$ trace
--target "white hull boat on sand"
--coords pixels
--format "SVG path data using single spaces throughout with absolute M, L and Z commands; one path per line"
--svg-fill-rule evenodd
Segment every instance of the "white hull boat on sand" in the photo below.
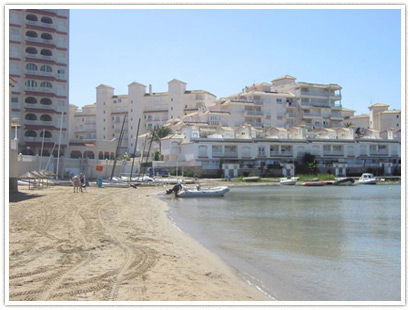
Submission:
M 358 184 L 372 185 L 377 184 L 377 181 L 373 174 L 369 173 L 365 173 L 363 174 L 362 174 L 358 181 Z
M 293 177 L 291 178 L 280 178 L 280 185 L 295 185 L 297 182 L 298 178 L 297 177 Z
M 183 198 L 189 198 L 210 197 L 223 197 L 228 191 L 229 193 L 229 188 L 226 186 L 211 187 L 203 188 L 188 188 L 180 184 L 176 184 L 172 189 L 166 191 L 167 194 L 172 194 L 170 193 L 174 192 L 176 197 Z

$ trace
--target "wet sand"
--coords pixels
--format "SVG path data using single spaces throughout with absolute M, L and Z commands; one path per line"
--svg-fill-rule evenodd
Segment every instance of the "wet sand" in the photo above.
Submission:
M 226 265 L 215 255 L 173 225 L 166 215 L 167 206 L 156 194 L 164 192 L 164 188 L 88 188 L 86 193 L 73 193 L 71 187 L 54 187 L 38 190 L 29 190 L 25 187 L 20 187 L 20 195 L 10 197 L 9 242 L 9 301 L 16 301 L 258 301 L 269 300 L 266 296 L 240 279 L 231 268 Z

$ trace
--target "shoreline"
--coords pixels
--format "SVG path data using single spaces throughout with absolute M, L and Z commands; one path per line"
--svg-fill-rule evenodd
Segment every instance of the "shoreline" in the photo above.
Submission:
M 233 268 L 187 233 L 181 230 L 168 216 L 169 205 L 158 196 L 164 187 L 146 188 L 87 188 L 87 193 L 73 193 L 71 187 L 56 187 L 33 191 L 20 187 L 22 195 L 30 194 L 38 196 L 10 203 L 9 242 L 9 301 L 16 301 L 111 301 L 210 301 L 236 302 L 243 301 L 257 304 L 262 301 L 273 301 L 256 287 L 252 286 L 239 276 Z

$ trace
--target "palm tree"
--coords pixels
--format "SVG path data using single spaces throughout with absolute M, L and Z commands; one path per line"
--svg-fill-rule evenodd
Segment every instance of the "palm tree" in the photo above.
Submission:
M 351 128 L 353 126 L 352 122 L 348 122 L 344 123 L 344 128 Z
M 153 141 L 158 142 L 159 146 L 159 150 L 161 154 L 161 139 L 171 134 L 172 134 L 172 129 L 168 127 L 161 126 L 161 127 L 154 128 L 152 132 L 153 137 Z

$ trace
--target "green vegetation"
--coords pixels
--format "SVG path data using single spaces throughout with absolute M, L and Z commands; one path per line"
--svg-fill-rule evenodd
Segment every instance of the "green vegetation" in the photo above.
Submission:
M 335 179 L 335 176 L 331 174 L 297 174 L 299 175 L 295 175 L 299 178 L 298 181 L 302 182 L 318 180 L 321 181 L 330 181 Z
M 153 135 L 153 141 L 157 142 L 159 145 L 159 152 L 161 155 L 161 139 L 171 134 L 172 134 L 172 129 L 168 127 L 160 126 L 162 127 L 158 127 L 152 130 L 151 134 Z

